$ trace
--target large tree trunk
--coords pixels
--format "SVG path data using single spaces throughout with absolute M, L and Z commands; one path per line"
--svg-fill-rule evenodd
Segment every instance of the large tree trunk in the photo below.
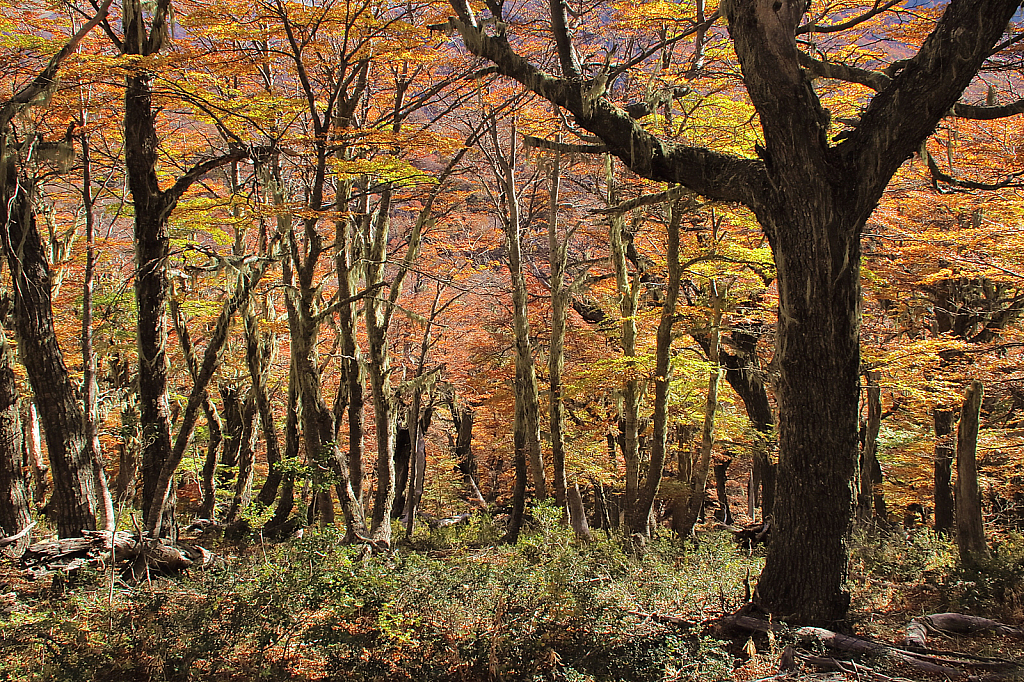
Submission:
M 7 152 L 6 143 L 0 142 L 0 225 L 7 226 L 2 232 L 3 245 L 12 276 L 20 359 L 26 368 L 46 437 L 54 490 L 50 504 L 60 536 L 74 536 L 86 529 L 111 529 L 114 522 L 113 508 L 102 467 L 94 457 L 85 433 L 82 403 L 69 375 L 54 329 L 51 295 L 51 277 L 46 255 L 36 224 L 33 207 L 33 186 L 28 178 L 18 176 L 15 158 Z
M 152 502 L 158 495 L 160 472 L 171 456 L 171 423 L 168 397 L 167 320 L 169 238 L 162 194 L 156 174 L 158 144 L 149 74 L 128 76 L 125 97 L 125 147 L 128 181 L 134 203 L 136 272 L 135 291 L 137 310 L 138 387 L 138 406 L 142 431 L 142 505 L 146 515 L 146 527 L 172 527 L 174 510 L 171 502 L 162 511 L 160 520 L 151 518 Z
M 957 434 L 956 522 L 956 542 L 962 563 L 968 566 L 976 566 L 989 557 L 989 550 L 985 540 L 981 504 L 981 496 L 978 483 L 976 455 L 983 387 L 980 381 L 973 380 L 966 390 Z
M 951 440 L 955 415 L 954 410 L 936 406 L 933 412 L 933 419 L 935 439 L 934 474 L 934 529 L 936 533 L 948 535 L 953 528 L 954 516 L 954 500 L 951 485 L 951 478 L 954 449 Z

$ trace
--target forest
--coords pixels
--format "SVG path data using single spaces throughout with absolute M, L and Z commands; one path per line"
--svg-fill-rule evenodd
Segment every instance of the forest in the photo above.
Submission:
M 0 680 L 782 680 L 1024 679 L 1024 225 L 1024 23 L 1019 0 L 405 0 L 63 0 L 0 0 Z

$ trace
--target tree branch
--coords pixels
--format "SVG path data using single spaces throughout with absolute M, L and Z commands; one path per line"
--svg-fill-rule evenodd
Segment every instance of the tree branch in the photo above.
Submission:
M 0 107 L 0 131 L 5 131 L 10 122 L 19 111 L 36 97 L 54 84 L 57 72 L 62 62 L 73 53 L 79 44 L 92 29 L 105 19 L 112 0 L 106 0 L 98 8 L 95 16 L 84 24 L 51 59 L 43 71 Z

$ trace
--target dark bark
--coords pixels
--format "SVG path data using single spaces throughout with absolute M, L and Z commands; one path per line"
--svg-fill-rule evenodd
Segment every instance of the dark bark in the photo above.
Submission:
M 258 415 L 266 451 L 268 475 L 256 499 L 265 507 L 270 506 L 276 497 L 282 479 L 280 446 L 267 384 L 267 380 L 274 354 L 275 336 L 268 332 L 261 333 L 258 328 L 258 322 L 251 302 L 246 308 L 243 315 L 246 343 L 246 360 L 252 382 L 252 395 Z
M 858 518 L 863 523 L 870 521 L 873 515 L 876 522 L 887 523 L 887 513 L 883 496 L 879 487 L 882 482 L 882 471 L 877 456 L 877 443 L 881 420 L 881 390 L 877 383 L 878 377 L 876 372 L 868 372 L 866 391 L 868 414 L 864 425 L 860 464 L 860 481 L 858 497 Z
M 732 457 L 715 462 L 713 466 L 713 470 L 715 479 L 716 492 L 719 508 L 716 512 L 716 519 L 728 525 L 733 524 L 733 518 L 727 495 L 727 472 L 728 468 L 732 462 Z
M 46 438 L 54 490 L 49 506 L 53 513 L 58 532 L 63 536 L 78 535 L 82 530 L 111 527 L 114 521 L 113 510 L 104 473 L 87 442 L 81 399 L 71 380 L 55 335 L 51 296 L 51 276 L 46 254 L 36 223 L 33 206 L 34 189 L 30 180 L 18 173 L 14 156 L 10 154 L 5 142 L 0 142 L 0 225 L 4 226 L 2 239 L 12 278 L 20 359 L 26 368 Z
M 977 443 L 983 390 L 982 383 L 976 380 L 971 382 L 965 393 L 957 435 L 956 461 L 957 465 L 955 529 L 955 538 L 961 562 L 969 566 L 977 566 L 989 557 L 989 550 L 985 539 L 977 471 Z
M 937 406 L 933 412 L 933 418 L 935 438 L 934 477 L 934 531 L 939 534 L 948 534 L 952 531 L 954 518 L 954 501 L 951 484 L 952 465 L 954 450 L 951 440 L 955 418 L 955 411 Z
M 587 83 L 551 77 L 514 52 L 505 34 L 486 35 L 465 0 L 451 0 L 457 27 L 470 51 L 495 63 L 496 70 L 564 108 L 640 176 L 679 183 L 713 199 L 741 202 L 751 208 L 767 234 L 775 256 L 780 303 L 777 349 L 780 454 L 773 538 L 759 585 L 761 604 L 780 617 L 824 623 L 844 619 L 850 599 L 844 588 L 847 566 L 847 535 L 852 517 L 851 482 L 858 450 L 857 436 L 860 232 L 893 174 L 951 110 L 1020 5 L 1017 0 L 952 0 L 917 54 L 902 62 L 902 70 L 868 103 L 857 127 L 838 145 L 832 148 L 826 135 L 828 119 L 801 64 L 794 36 L 806 6 L 802 0 L 731 0 L 722 6 L 750 99 L 757 111 L 765 142 L 756 161 L 657 139 Z
M 11 367 L 10 350 L 5 336 L 0 331 L 0 538 L 15 536 L 31 524 L 28 500 L 28 490 L 22 465 L 22 428 L 19 406 L 19 397 L 15 375 Z M 10 556 L 18 557 L 31 542 L 28 534 L 2 550 Z
M 552 485 L 556 504 L 563 510 L 563 519 L 572 515 L 567 505 L 567 486 L 564 424 L 565 410 L 563 392 L 564 348 L 570 291 L 565 278 L 569 234 L 561 241 L 558 236 L 558 217 L 561 174 L 561 155 L 556 150 L 549 177 L 548 208 L 548 237 L 551 298 L 551 324 L 548 366 L 549 410 L 549 428 L 552 446 Z M 564 8 L 560 0 L 556 0 L 561 8 L 559 11 L 564 18 Z
M 456 465 L 466 486 L 468 501 L 486 509 L 487 503 L 478 486 L 477 479 L 477 465 L 472 446 L 475 412 L 470 406 L 459 406 L 453 399 L 448 402 L 456 435 L 453 449 Z

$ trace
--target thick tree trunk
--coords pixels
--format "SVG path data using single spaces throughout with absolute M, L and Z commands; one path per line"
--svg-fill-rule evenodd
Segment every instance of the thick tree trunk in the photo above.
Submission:
M 163 196 L 156 174 L 158 146 L 149 74 L 128 76 L 125 97 L 125 147 L 128 181 L 134 204 L 135 249 L 136 265 L 135 290 L 137 308 L 138 404 L 142 434 L 142 505 L 146 515 L 146 526 L 170 528 L 173 522 L 173 504 L 163 509 L 160 521 L 150 518 L 153 501 L 158 495 L 160 473 L 171 454 L 171 423 L 168 397 L 167 320 L 169 239 Z
M 952 465 L 954 450 L 951 440 L 955 418 L 954 410 L 940 407 L 936 407 L 933 412 L 933 419 L 935 439 L 934 474 L 934 529 L 936 533 L 948 535 L 952 530 L 954 519 L 954 501 L 951 484 Z
M 567 502 L 570 525 L 579 540 L 586 542 L 591 542 L 593 538 L 587 518 L 586 511 L 579 488 L 578 483 L 574 482 L 572 486 L 567 488 Z
M 33 212 L 32 185 L 28 178 L 18 177 L 15 160 L 7 151 L 5 143 L 0 142 L 0 225 L 7 226 L 2 232 L 3 245 L 12 275 L 20 359 L 26 368 L 46 437 L 54 489 L 50 504 L 59 534 L 63 536 L 74 536 L 86 529 L 111 528 L 114 522 L 113 509 L 102 467 L 94 458 L 86 437 L 82 404 L 68 372 L 55 333 L 52 309 L 50 269 Z
M 0 330 L 0 538 L 15 536 L 31 524 L 28 493 L 22 462 L 22 427 L 19 408 L 19 397 L 15 375 L 11 367 L 10 351 L 5 335 Z M 27 535 L 3 550 L 11 557 L 20 557 L 32 539 Z
M 974 379 L 966 390 L 957 435 L 956 459 L 957 463 L 956 502 L 956 542 L 962 564 L 975 567 L 989 557 L 989 550 L 985 540 L 981 504 L 981 497 L 977 473 L 977 444 L 983 389 L 981 382 Z

